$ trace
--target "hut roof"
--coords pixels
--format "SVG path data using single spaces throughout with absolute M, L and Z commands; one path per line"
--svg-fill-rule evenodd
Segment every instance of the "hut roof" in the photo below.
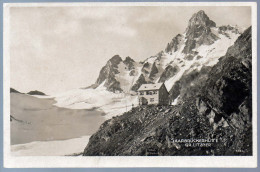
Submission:
M 153 90 L 159 90 L 163 84 L 164 83 L 157 83 L 155 84 L 142 84 L 140 88 L 139 87 L 138 91 Z

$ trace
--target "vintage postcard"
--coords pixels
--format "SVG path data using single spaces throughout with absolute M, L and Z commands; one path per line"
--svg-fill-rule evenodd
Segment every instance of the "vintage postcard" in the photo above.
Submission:
M 257 52 L 256 46 L 257 19 L 256 2 L 182 3 L 95 3 L 4 3 L 4 166 L 13 168 L 28 167 L 253 167 L 257 167 L 257 157 L 256 66 Z

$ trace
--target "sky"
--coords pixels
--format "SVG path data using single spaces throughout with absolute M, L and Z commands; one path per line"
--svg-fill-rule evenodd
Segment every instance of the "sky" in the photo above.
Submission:
M 192 15 L 200 10 L 204 10 L 207 15 L 219 26 L 224 25 L 237 25 L 245 29 L 251 25 L 251 11 L 250 7 L 218 7 L 214 6 L 208 7 L 194 7 L 188 6 L 184 7 L 164 6 L 98 6 L 93 7 L 87 6 L 45 7 L 10 7 L 9 20 L 10 25 L 8 38 L 9 42 L 11 87 L 23 92 L 27 92 L 33 90 L 39 90 L 51 95 L 68 91 L 72 89 L 86 87 L 95 83 L 101 69 L 111 57 L 117 54 L 124 59 L 127 55 L 137 61 L 141 61 L 165 49 L 166 46 L 176 34 L 184 32 Z

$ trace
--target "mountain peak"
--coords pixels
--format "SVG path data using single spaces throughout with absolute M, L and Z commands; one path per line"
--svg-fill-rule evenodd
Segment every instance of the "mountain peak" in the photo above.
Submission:
M 194 27 L 196 28 L 203 27 L 203 28 L 207 27 L 211 28 L 209 27 L 216 27 L 216 23 L 214 21 L 210 20 L 210 19 L 207 15 L 203 10 L 201 10 L 196 13 L 192 15 L 191 19 L 189 21 L 188 27 L 186 31 L 188 33 L 194 29 Z
M 197 15 L 206 15 L 205 11 L 203 10 L 201 10 L 196 13 L 194 14 Z
M 108 61 L 115 62 L 122 61 L 122 59 L 119 55 L 115 55 Z
M 208 20 L 209 18 L 205 12 L 206 11 L 201 10 L 193 14 L 189 21 L 190 22 L 195 19 L 196 19 L 199 20 L 197 19 L 204 20 Z
M 101 72 L 100 70 L 99 76 L 97 80 L 95 85 L 99 85 L 105 81 L 104 86 L 108 88 L 106 89 L 109 91 L 115 92 L 113 91 L 119 90 L 117 91 L 122 91 L 120 87 L 120 83 L 115 79 L 115 75 L 119 73 L 118 69 L 118 65 L 122 62 L 122 58 L 118 55 L 114 55 L 111 59 L 109 59 L 106 65 L 102 67 Z
M 192 53 L 192 49 L 193 49 L 197 46 L 199 46 L 203 44 L 206 45 L 210 45 L 214 43 L 214 41 L 218 39 L 218 37 L 214 34 L 211 31 L 211 27 L 216 27 L 216 23 L 213 21 L 209 19 L 209 18 L 203 10 L 200 10 L 200 11 L 194 14 L 193 15 L 189 21 L 188 26 L 186 30 L 186 37 L 187 41 L 185 42 L 185 46 L 183 52 L 184 53 Z
M 125 62 L 134 62 L 134 61 L 131 57 L 127 56 L 124 61 Z
M 111 65 L 116 66 L 121 62 L 122 62 L 122 58 L 118 55 L 114 55 L 110 60 L 109 58 L 107 65 Z

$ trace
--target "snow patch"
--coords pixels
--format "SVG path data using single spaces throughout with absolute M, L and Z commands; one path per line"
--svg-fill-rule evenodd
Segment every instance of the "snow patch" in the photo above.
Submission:
M 176 98 L 175 98 L 171 105 L 177 105 L 180 95 Z
M 29 96 L 32 96 L 37 98 L 41 98 L 41 99 L 49 99 L 49 98 L 54 98 L 53 96 L 49 96 L 49 95 L 29 95 Z M 28 95 L 28 94 L 27 94 Z
M 55 105 L 59 107 L 63 107 L 73 109 L 91 109 L 95 108 L 105 112 L 106 113 L 105 118 L 108 119 L 121 114 L 126 111 L 130 110 L 132 107 L 132 105 L 137 106 L 138 104 L 138 100 L 136 95 L 127 94 L 123 93 L 115 93 L 107 91 L 105 87 L 100 87 L 97 89 L 75 89 L 65 93 L 56 96 L 55 99 L 57 102 Z
M 120 86 L 123 91 L 123 92 L 128 93 L 129 93 L 133 84 L 135 80 L 136 76 L 130 76 L 130 72 L 132 71 L 127 70 L 127 66 L 122 62 L 120 62 L 119 66 L 118 64 L 118 69 L 120 72 L 120 73 L 115 75 L 115 79 L 120 82 Z
M 85 148 L 88 143 L 90 136 L 81 136 L 83 137 L 65 140 L 49 141 L 37 141 L 23 144 L 11 145 L 11 154 L 14 156 L 60 156 L 78 154 L 83 152 Z

